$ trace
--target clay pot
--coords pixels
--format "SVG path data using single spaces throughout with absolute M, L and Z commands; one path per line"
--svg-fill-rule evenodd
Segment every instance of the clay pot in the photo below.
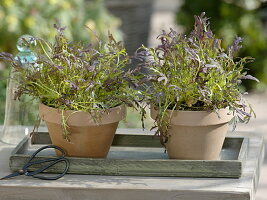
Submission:
M 229 114 L 229 109 L 220 109 L 217 113 L 213 112 L 203 111 L 193 111 L 167 110 L 171 117 L 170 123 L 170 127 L 168 130 L 168 140 L 166 144 L 166 147 L 169 158 L 174 159 L 201 160 L 217 160 L 219 156 L 228 128 L 228 122 L 233 118 L 233 114 Z M 158 112 L 152 105 L 151 110 L 151 117 L 155 120 Z
M 106 157 L 108 153 L 114 137 L 119 121 L 125 118 L 126 114 L 126 109 L 124 105 L 121 105 L 110 109 L 109 112 L 104 112 L 101 117 L 97 124 L 96 122 L 88 112 L 80 111 L 74 111 L 68 110 L 63 112 L 68 125 L 69 137 L 69 142 L 63 137 L 62 114 L 62 110 L 50 107 L 40 103 L 39 108 L 39 113 L 42 120 L 44 120 L 47 126 L 52 143 L 64 149 L 68 156 L 81 157 L 102 158 Z

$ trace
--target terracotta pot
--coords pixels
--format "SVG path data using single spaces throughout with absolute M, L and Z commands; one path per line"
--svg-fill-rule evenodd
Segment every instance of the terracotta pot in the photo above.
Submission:
M 174 159 L 202 160 L 217 160 L 219 156 L 228 128 L 228 122 L 233 118 L 233 114 L 229 114 L 229 109 L 222 109 L 217 112 L 219 113 L 204 111 L 192 111 L 168 110 L 168 113 L 171 114 L 170 127 L 168 130 L 168 140 L 166 144 L 166 148 L 168 153 L 169 158 Z M 151 116 L 155 121 L 158 111 L 154 107 L 151 107 Z
M 83 157 L 102 158 L 106 157 L 108 153 L 113 140 L 119 121 L 125 118 L 126 114 L 126 109 L 124 105 L 119 106 L 110 109 L 110 111 L 102 114 L 98 124 L 92 117 L 88 112 L 80 111 L 74 111 L 68 110 L 63 112 L 68 125 L 69 136 L 70 142 L 63 138 L 62 114 L 62 110 L 50 107 L 40 103 L 39 108 L 39 112 L 41 119 L 45 121 L 53 144 L 59 146 L 65 150 L 68 156 Z

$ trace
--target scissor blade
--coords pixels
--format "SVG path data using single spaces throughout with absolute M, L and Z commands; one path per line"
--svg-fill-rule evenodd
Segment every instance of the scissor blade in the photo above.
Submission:
M 0 178 L 0 180 L 8 179 L 16 176 L 23 175 L 19 172 L 15 172 L 13 173 L 8 175 L 4 177 Z

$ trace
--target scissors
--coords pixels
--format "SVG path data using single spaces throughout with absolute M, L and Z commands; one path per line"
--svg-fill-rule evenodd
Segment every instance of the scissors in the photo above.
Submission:
M 57 146 L 53 145 L 48 145 L 43 147 L 42 147 L 33 153 L 32 155 L 24 166 L 19 170 L 18 171 L 6 176 L 2 178 L 0 178 L 0 180 L 6 179 L 22 175 L 28 176 L 32 176 L 32 177 L 44 180 L 56 180 L 64 176 L 67 172 L 69 168 L 69 162 L 65 157 L 65 151 L 61 148 Z M 34 159 L 38 153 L 46 149 L 48 149 L 50 148 L 59 150 L 62 154 L 61 156 L 55 158 L 51 158 L 43 160 L 34 160 Z M 37 175 L 42 172 L 43 172 L 47 169 L 61 162 L 63 162 L 65 163 L 65 167 L 64 171 L 60 174 L 55 176 L 47 176 Z M 28 170 L 31 166 L 39 164 L 43 164 L 41 163 L 49 163 L 46 165 L 42 165 L 41 168 L 31 171 Z

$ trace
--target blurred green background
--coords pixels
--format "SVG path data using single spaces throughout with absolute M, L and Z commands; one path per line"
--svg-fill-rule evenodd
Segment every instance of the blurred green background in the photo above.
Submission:
M 3 51 L 16 54 L 16 44 L 17 40 L 21 35 L 28 34 L 45 39 L 52 42 L 55 34 L 55 30 L 52 25 L 59 21 L 62 25 L 67 27 L 66 31 L 67 37 L 71 40 L 75 40 L 93 43 L 96 41 L 96 35 L 103 40 L 107 39 L 108 31 L 112 32 L 116 39 L 121 40 L 122 36 L 119 27 L 121 23 L 120 19 L 110 14 L 107 9 L 106 9 L 102 0 L 93 0 L 89 1 L 79 0 L 1 0 L 0 3 L 0 51 Z M 9 73 L 9 66 L 2 63 L 0 63 L 0 124 L 3 124 L 5 104 L 5 98 L 6 94 L 5 90 Z
M 173 11 L 172 3 L 176 1 L 179 5 L 175 12 L 174 17 L 179 28 L 183 31 L 188 34 L 192 28 L 194 19 L 193 16 L 198 15 L 204 11 L 211 21 L 211 27 L 217 37 L 221 38 L 225 41 L 223 45 L 226 47 L 237 35 L 244 38 L 243 48 L 239 56 L 251 56 L 255 58 L 255 62 L 247 66 L 251 74 L 260 79 L 261 83 L 259 84 L 244 81 L 243 87 L 250 90 L 263 91 L 266 89 L 267 81 L 267 36 L 266 32 L 267 16 L 267 1 L 263 0 L 192 0 L 188 1 L 184 0 L 166 0 L 166 2 L 161 0 L 51 0 L 0 0 L 0 51 L 4 51 L 12 53 L 16 53 L 16 42 L 19 36 L 25 34 L 29 34 L 52 41 L 55 31 L 52 26 L 58 19 L 67 29 L 67 34 L 70 39 L 84 41 L 94 43 L 95 38 L 94 34 L 98 34 L 101 39 L 105 40 L 109 30 L 119 40 L 124 39 L 127 50 L 132 56 L 137 47 L 147 42 L 148 34 L 151 29 L 150 22 L 150 17 L 160 10 L 169 9 Z M 0 124 L 3 124 L 5 104 L 5 90 L 9 71 L 9 67 L 0 62 Z M 141 128 L 140 118 L 137 111 L 129 109 L 126 121 L 120 125 L 121 127 L 132 128 Z M 147 127 L 151 127 L 152 122 L 148 116 Z M 158 22 L 154 21 L 154 26 Z M 164 22 L 168 25 L 168 20 Z M 84 27 L 86 26 L 90 27 L 90 29 Z M 157 4 L 162 6 L 154 6 Z

